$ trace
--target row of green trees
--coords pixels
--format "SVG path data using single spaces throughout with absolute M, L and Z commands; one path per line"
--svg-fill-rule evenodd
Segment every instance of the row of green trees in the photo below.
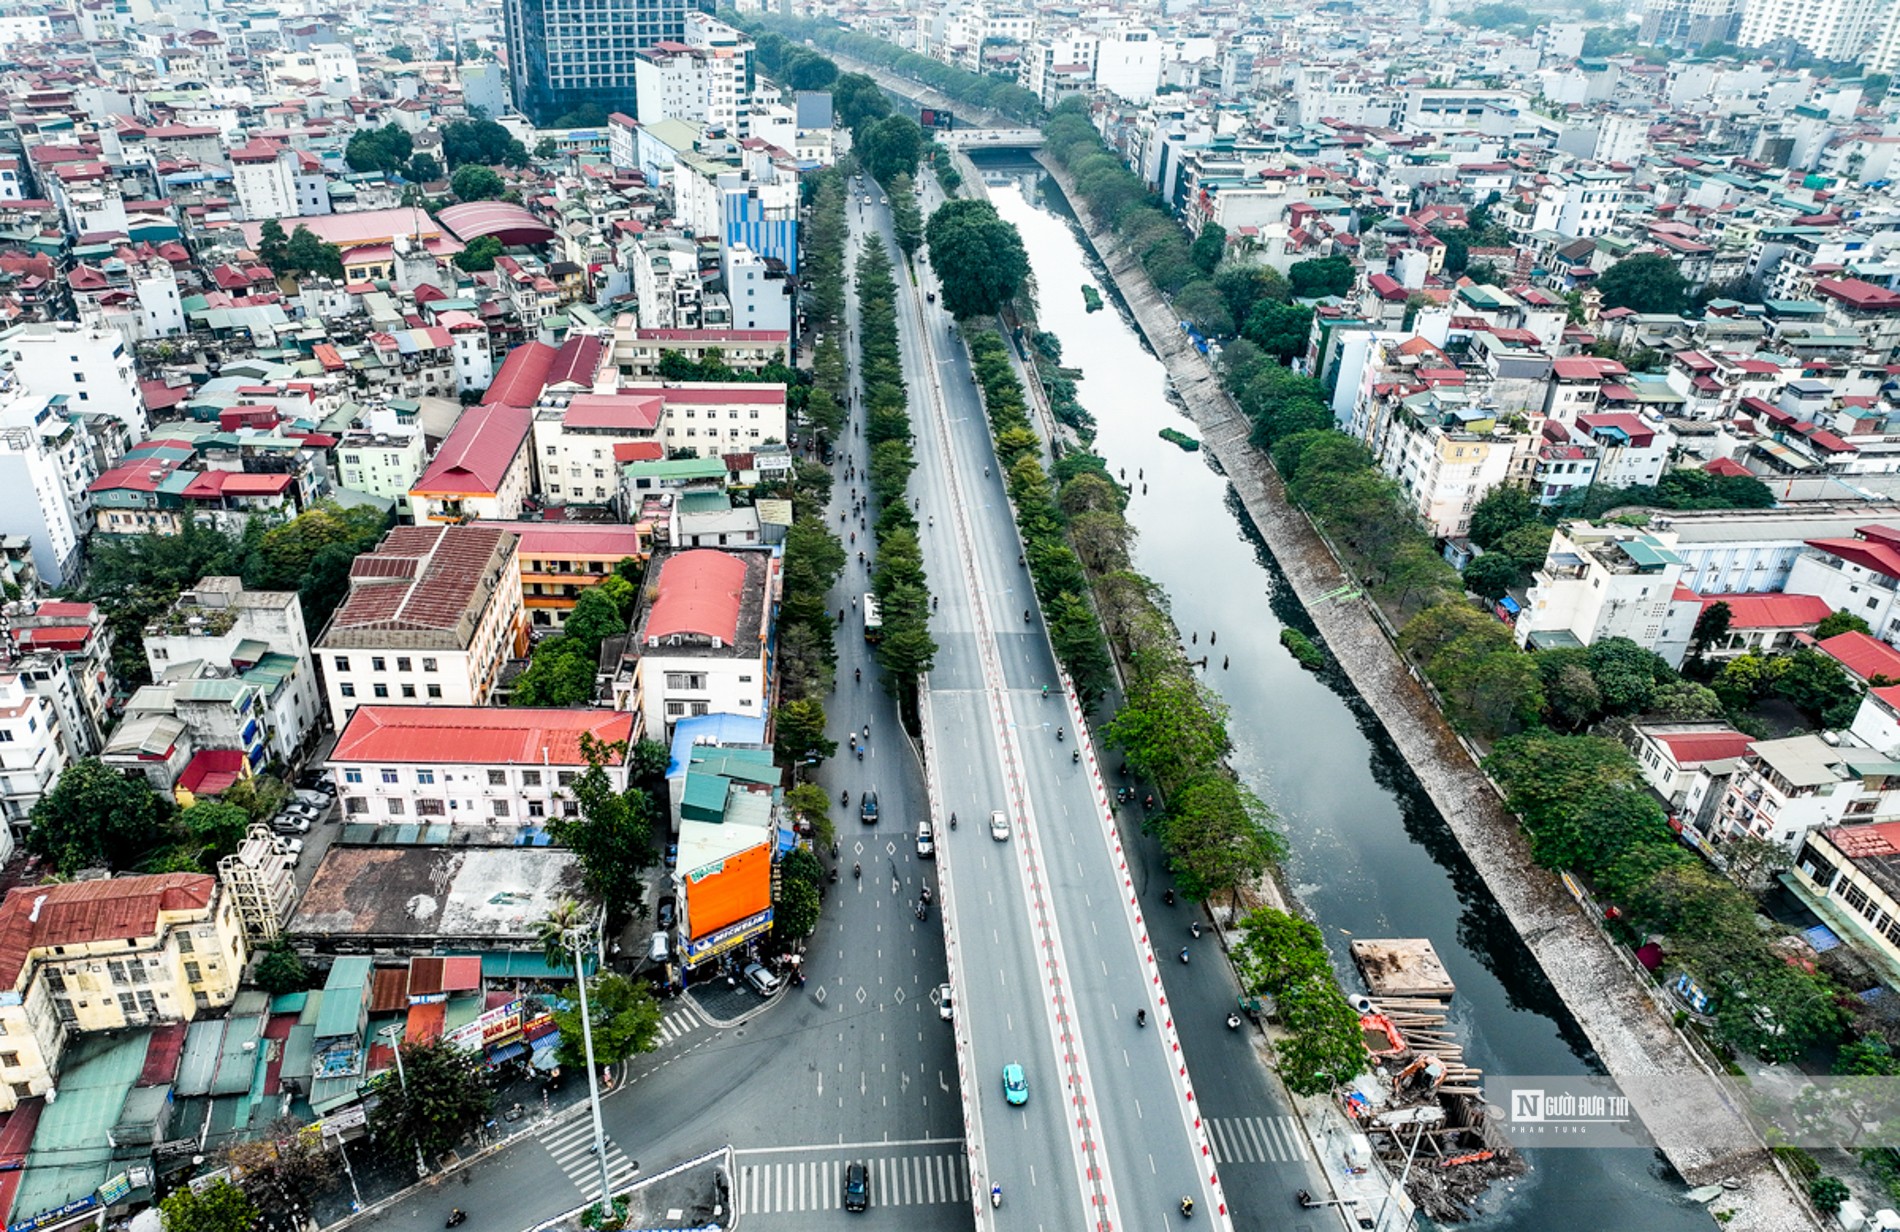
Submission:
M 857 267 L 859 374 L 863 390 L 864 432 L 871 450 L 868 474 L 872 522 L 878 542 L 871 583 L 880 605 L 883 630 L 875 655 L 906 716 L 915 717 L 917 680 L 931 668 L 937 647 L 929 628 L 930 594 L 917 533 L 916 521 L 906 490 L 915 465 L 912 428 L 898 342 L 895 283 L 888 255 L 881 244 L 872 244 L 861 256 Z
M 98 604 L 112 634 L 115 674 L 122 687 L 135 687 L 151 679 L 143 645 L 144 628 L 172 606 L 181 591 L 208 575 L 240 575 L 247 590 L 296 591 L 312 642 L 348 591 L 349 570 L 356 555 L 372 549 L 389 525 L 390 516 L 372 507 L 343 508 L 323 500 L 289 521 L 274 524 L 264 516 L 251 516 L 241 534 L 233 535 L 187 519 L 176 535 L 98 536 L 93 540 L 86 574 L 69 596 Z
M 821 514 L 833 485 L 829 469 L 809 458 L 794 461 L 791 491 L 794 520 L 787 533 L 783 558 L 783 599 L 779 619 L 780 703 L 776 728 L 776 751 L 780 762 L 793 766 L 834 756 L 838 743 L 825 735 L 827 716 L 823 699 L 834 687 L 836 660 L 836 623 L 825 598 L 845 569 L 845 547 Z M 846 221 L 844 179 L 834 167 L 810 180 L 810 211 L 804 267 L 808 319 L 821 340 L 815 348 L 812 380 L 803 395 L 799 415 L 805 431 L 821 446 L 842 430 L 847 369 L 843 355 Z M 826 823 L 825 792 L 806 809 L 817 809 L 816 823 Z
M 1042 112 L 1039 98 L 1010 78 L 979 75 L 900 48 L 881 39 L 851 30 L 828 18 L 795 18 L 761 13 L 732 18 L 754 37 L 760 61 L 773 76 L 799 89 L 825 89 L 839 78 L 834 64 L 828 77 L 819 67 L 801 61 L 824 59 L 801 45 L 809 43 L 918 82 L 965 105 L 991 110 L 1024 122 L 1033 122 Z M 790 64 L 789 73 L 773 66 Z
M 1099 223 L 1115 233 L 1138 260 L 1154 286 L 1170 297 L 1173 311 L 1204 334 L 1217 337 L 1238 336 L 1283 361 L 1305 352 L 1313 310 L 1292 301 L 1346 293 L 1356 277 L 1349 259 L 1328 258 L 1296 263 L 1285 278 L 1272 268 L 1250 262 L 1225 260 L 1228 237 L 1218 224 L 1207 224 L 1192 241 L 1161 200 L 1103 143 L 1082 100 L 1071 99 L 1058 106 L 1043 124 L 1045 150 L 1070 174 L 1082 207 Z
M 941 286 L 944 305 L 953 315 L 962 320 L 992 316 L 1014 300 L 1028 283 L 1031 268 L 1017 228 L 1002 218 L 988 200 L 956 199 L 944 202 L 932 215 L 925 232 L 930 247 L 929 260 Z

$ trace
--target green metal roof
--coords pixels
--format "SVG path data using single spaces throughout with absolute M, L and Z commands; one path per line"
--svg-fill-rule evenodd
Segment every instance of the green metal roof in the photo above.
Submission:
M 324 1000 L 316 1025 L 316 1035 L 320 1038 L 355 1035 L 361 1028 L 361 1017 L 365 991 L 362 987 L 326 989 Z
M 621 470 L 629 479 L 680 480 L 721 478 L 727 474 L 723 460 L 713 457 L 626 463 Z
M 689 770 L 681 798 L 680 813 L 682 820 L 719 821 L 723 819 L 729 783 L 723 776 Z
M 226 1024 L 224 1020 L 200 1020 L 190 1023 L 175 1076 L 175 1086 L 179 1096 L 189 1098 L 209 1094 L 217 1068 Z
M 128 1094 L 142 1072 L 150 1030 L 135 1030 L 122 1035 L 83 1034 L 67 1049 L 61 1067 L 58 1100 L 46 1103 L 25 1164 L 25 1172 L 10 1214 L 19 1220 L 89 1195 L 111 1172 L 112 1154 L 107 1135 L 118 1122 Z
M 531 979 L 572 978 L 573 973 L 570 968 L 557 968 L 550 965 L 541 954 L 523 952 L 479 953 L 471 951 L 452 952 L 450 956 L 476 956 L 481 958 L 483 978 L 488 979 Z M 583 967 L 591 975 L 598 961 L 590 954 L 583 957 Z M 461 1024 L 452 1022 L 454 1005 L 452 1000 L 450 1020 L 445 1023 L 445 1030 Z

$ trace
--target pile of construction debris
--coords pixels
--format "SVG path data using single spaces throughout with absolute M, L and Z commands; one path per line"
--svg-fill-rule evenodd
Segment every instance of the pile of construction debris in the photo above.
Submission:
M 1446 1002 L 1454 991 L 1428 940 L 1408 939 L 1355 942 L 1352 954 L 1378 998 L 1360 1001 L 1360 1023 L 1374 1068 L 1371 1082 L 1362 1082 L 1346 1100 L 1346 1112 L 1364 1132 L 1389 1175 L 1403 1177 L 1407 1193 L 1433 1222 L 1460 1222 L 1478 1214 L 1478 1202 L 1493 1183 L 1522 1174 L 1528 1167 L 1489 1120 L 1482 1087 L 1482 1071 L 1465 1063 L 1463 1048 L 1447 1027 Z

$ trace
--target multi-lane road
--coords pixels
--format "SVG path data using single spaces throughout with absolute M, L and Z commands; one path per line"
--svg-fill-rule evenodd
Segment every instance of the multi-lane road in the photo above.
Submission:
M 933 284 L 921 258 L 914 290 L 899 265 L 899 326 L 919 463 L 912 485 L 933 590 L 941 599 L 932 627 L 940 648 L 927 693 L 929 786 L 854 619 L 840 628 L 837 688 L 827 705 L 832 737 L 873 728 L 863 761 L 843 747 L 818 780 L 853 803 L 837 820 L 842 870 L 805 961 L 808 982 L 727 1027 L 685 1002 L 669 1003 L 660 1050 L 636 1060 L 602 1108 L 615 1182 L 730 1143 L 737 1149 L 737 1208 L 748 1224 L 793 1232 L 836 1224 L 847 1164 L 869 1167 L 872 1202 L 864 1226 L 950 1231 L 982 1226 L 1043 1229 L 1221 1227 L 1213 1172 L 1238 1200 L 1236 1227 L 1286 1228 L 1294 1188 L 1319 1188 L 1311 1153 L 1245 1034 L 1220 1026 L 1234 987 L 1207 940 L 1190 968 L 1174 960 L 1187 938 L 1188 906 L 1163 906 L 1160 858 L 1131 816 L 1109 823 L 1091 753 L 1075 763 L 1077 729 L 1034 607 L 966 357 L 945 316 L 922 296 Z M 598 1176 L 585 1117 L 528 1134 L 444 1187 L 418 1190 L 366 1222 L 380 1231 L 431 1228 L 451 1203 L 471 1212 L 470 1232 L 516 1232 L 595 1196 Z M 955 960 L 974 1138 L 969 1142 L 951 1025 L 940 1019 L 934 994 L 947 977 L 946 948 Z M 858 478 L 840 480 L 827 516 L 839 527 L 869 458 L 862 433 L 849 430 L 839 444 L 838 475 L 852 459 Z M 873 188 L 869 207 L 853 195 L 851 245 L 890 243 L 889 217 Z M 845 610 L 870 587 L 862 529 L 831 603 Z M 915 825 L 933 809 L 960 827 L 938 827 L 939 865 L 916 858 Z M 1021 1107 L 1003 1099 L 1001 1070 L 1023 1065 L 1031 1093 Z M 1184 1099 L 1183 1056 L 1210 1085 L 1195 1090 L 1198 1124 Z M 857 820 L 858 797 L 877 789 L 883 814 L 875 827 Z M 987 816 L 1000 807 L 1012 824 L 1008 842 L 991 839 Z M 938 892 L 929 920 L 916 921 L 912 909 L 924 884 Z M 994 1182 L 1004 1187 L 1002 1208 L 975 1201 Z M 1177 1214 L 1181 1195 L 1197 1200 L 1191 1224 Z M 1159 964 L 1142 940 L 1152 918 Z

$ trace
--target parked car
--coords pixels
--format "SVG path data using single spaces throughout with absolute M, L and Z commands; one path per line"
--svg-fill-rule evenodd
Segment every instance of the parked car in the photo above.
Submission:
M 670 869 L 676 867 L 678 862 L 678 845 L 675 843 L 668 843 L 665 854 L 665 867 Z
M 662 964 L 668 961 L 670 953 L 669 939 L 667 931 L 654 931 L 650 937 L 647 955 L 648 960 L 656 964 Z
M 300 789 L 292 800 L 286 807 L 307 810 L 319 815 L 327 813 L 334 803 L 334 797 L 318 791 Z
M 272 829 L 280 834 L 305 834 L 312 828 L 310 818 L 303 816 L 296 816 L 286 813 L 281 813 L 270 822 Z
M 285 846 L 287 851 L 291 856 L 295 857 L 300 855 L 304 849 L 304 840 L 294 838 L 288 840 Z
M 868 1182 L 868 1167 L 860 1162 L 854 1162 L 847 1165 L 844 1177 L 844 1188 L 843 1199 L 844 1209 L 849 1212 L 862 1212 L 868 1210 L 869 1203 Z
M 916 849 L 919 859 L 934 859 L 935 852 L 933 829 L 928 821 L 920 823 L 916 841 Z
M 878 794 L 874 791 L 867 791 L 861 794 L 860 816 L 862 824 L 873 825 L 877 823 L 879 814 Z
M 673 929 L 676 919 L 676 900 L 670 897 L 660 899 L 656 911 L 656 923 L 660 929 L 670 933 Z
M 993 810 L 990 815 L 990 831 L 992 838 L 998 841 L 1007 841 L 1010 837 L 1010 826 L 1005 813 L 1000 810 Z
M 779 978 L 760 964 L 755 962 L 746 966 L 743 972 L 743 979 L 762 996 L 768 997 L 780 989 L 781 983 Z
M 1002 1079 L 1006 1100 L 1011 1105 L 1021 1105 L 1027 1102 L 1029 1090 L 1024 1069 L 1020 1064 L 1010 1063 L 1003 1066 Z

